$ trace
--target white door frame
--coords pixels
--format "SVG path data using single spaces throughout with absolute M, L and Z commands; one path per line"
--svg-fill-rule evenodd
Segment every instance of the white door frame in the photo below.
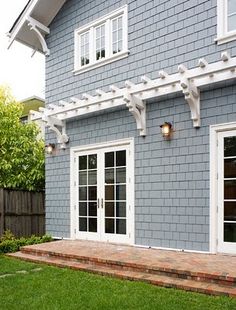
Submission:
M 94 152 L 98 151 L 102 149 L 107 149 L 111 150 L 118 147 L 123 147 L 125 146 L 129 148 L 129 162 L 126 163 L 129 164 L 129 174 L 126 176 L 129 181 L 129 193 L 127 203 L 127 208 L 129 205 L 129 211 L 127 215 L 127 233 L 129 236 L 128 240 L 125 241 L 125 243 L 134 245 L 135 233 L 134 210 L 134 138 L 129 139 L 125 139 L 101 143 L 97 143 L 92 145 L 87 145 L 75 147 L 70 148 L 70 222 L 71 226 L 70 233 L 70 239 L 76 239 L 77 235 L 76 231 L 78 230 L 77 209 L 77 199 L 78 195 L 77 182 L 77 163 L 78 153 Z M 116 236 L 109 238 L 109 242 L 119 242 L 119 239 L 123 240 L 121 234 L 121 239 L 117 234 L 117 239 Z M 103 239 L 100 241 L 108 241 Z
M 217 151 L 218 143 L 218 133 L 236 130 L 236 122 L 227 123 L 214 125 L 210 125 L 210 253 L 217 253 L 218 251 L 218 212 L 217 208 L 219 196 L 218 198 L 218 169 L 219 155 Z

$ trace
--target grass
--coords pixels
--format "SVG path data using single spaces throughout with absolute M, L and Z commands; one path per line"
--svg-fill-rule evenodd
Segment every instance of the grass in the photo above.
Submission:
M 22 309 L 26 310 L 43 309 L 41 310 L 53 309 L 57 310 L 62 309 L 70 310 L 77 309 L 81 310 L 85 309 L 88 310 L 92 309 L 113 310 L 119 309 L 126 310 L 131 309 L 186 310 L 219 310 L 232 310 L 236 309 L 236 299 L 224 297 L 216 297 L 170 289 L 161 288 L 143 283 L 126 281 L 82 272 L 36 264 L 28 263 L 3 256 L 0 256 L 0 309 L 7 310 Z M 3 274 L 14 274 L 8 277 L 1 277 Z M 25 274 L 16 272 L 23 270 L 28 271 Z M 35 268 L 40 268 L 40 270 L 35 270 Z

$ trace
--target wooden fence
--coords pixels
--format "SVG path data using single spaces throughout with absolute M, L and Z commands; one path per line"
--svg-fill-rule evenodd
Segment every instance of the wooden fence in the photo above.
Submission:
M 44 192 L 33 192 L 16 190 L 4 189 L 0 189 L 0 236 L 8 229 L 17 237 L 25 236 L 26 237 L 32 235 L 32 234 L 40 236 L 45 233 L 45 196 Z

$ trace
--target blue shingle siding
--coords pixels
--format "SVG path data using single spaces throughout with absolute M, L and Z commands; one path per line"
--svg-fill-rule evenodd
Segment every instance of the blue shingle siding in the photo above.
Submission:
M 196 66 L 198 59 L 204 56 L 210 62 L 219 60 L 221 51 L 228 50 L 232 56 L 236 56 L 236 43 L 232 42 L 218 46 L 215 42 L 217 21 L 216 12 L 216 0 L 172 0 L 101 1 L 97 0 L 83 1 L 70 0 L 64 6 L 54 20 L 50 27 L 51 32 L 47 39 L 51 53 L 46 62 L 46 103 L 54 103 L 87 92 L 93 95 L 98 88 L 108 91 L 108 85 L 124 86 L 124 82 L 128 79 L 136 83 L 140 81 L 140 76 L 145 74 L 152 78 L 157 78 L 159 70 L 164 69 L 170 74 L 177 71 L 177 65 L 183 63 L 190 68 Z M 181 94 L 174 97 L 147 104 L 147 134 L 145 138 L 139 136 L 134 119 L 127 110 L 112 111 L 67 122 L 67 132 L 70 138 L 69 147 L 133 137 L 135 141 L 135 244 L 204 251 L 209 251 L 209 125 L 236 121 L 236 85 L 223 86 L 217 86 L 213 89 L 201 91 L 201 125 L 199 129 L 193 128 L 189 107 Z M 120 7 L 128 3 L 129 26 L 128 31 L 128 46 L 131 54 L 126 58 L 79 75 L 73 75 L 74 53 L 74 30 Z M 48 156 L 46 163 L 46 230 L 56 237 L 70 237 L 70 158 L 69 148 L 53 156 Z M 165 121 L 173 122 L 175 132 L 171 141 L 165 141 L 161 135 L 159 125 Z M 47 140 L 51 142 L 55 139 L 54 133 L 47 133 Z

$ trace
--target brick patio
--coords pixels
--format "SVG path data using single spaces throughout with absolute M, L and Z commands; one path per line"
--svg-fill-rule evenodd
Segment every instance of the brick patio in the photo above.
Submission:
M 66 267 L 132 280 L 142 281 L 166 287 L 174 287 L 187 290 L 216 295 L 224 295 L 236 297 L 236 256 L 219 254 L 214 255 L 161 250 L 106 243 L 87 241 L 67 241 L 63 240 L 49 243 L 23 247 L 19 253 L 10 254 L 12 256 L 26 260 L 44 263 L 61 267 Z

